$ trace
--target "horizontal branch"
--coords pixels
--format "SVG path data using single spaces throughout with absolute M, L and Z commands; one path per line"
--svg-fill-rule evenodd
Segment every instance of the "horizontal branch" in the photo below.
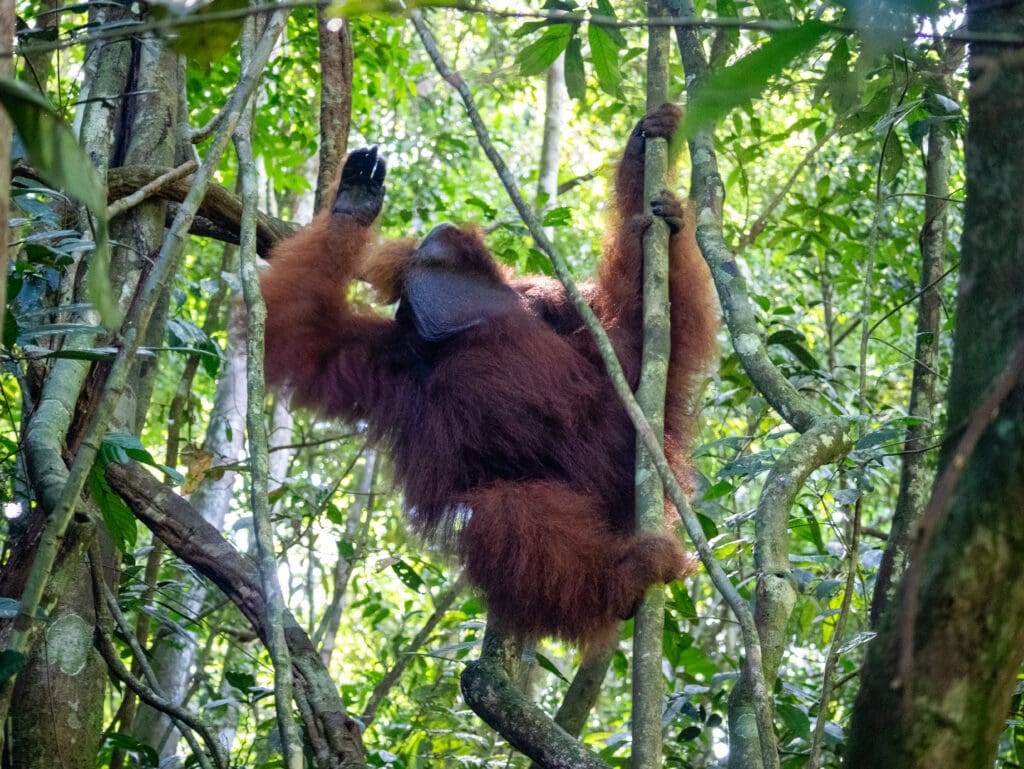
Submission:
M 193 228 L 193 234 L 203 234 L 237 244 L 242 212 L 242 201 L 238 196 L 221 186 L 210 184 L 197 213 L 198 217 L 211 223 L 217 230 L 213 232 L 196 232 Z M 114 201 L 124 198 L 145 187 L 172 170 L 166 167 L 138 165 L 110 169 L 108 173 L 108 199 Z M 298 227 L 260 212 L 257 216 L 257 252 L 265 258 L 276 242 L 294 233 Z M 181 203 L 191 188 L 191 177 L 170 180 L 153 191 L 153 197 L 174 203 Z
M 107 178 L 108 200 L 113 217 L 148 199 L 162 200 L 171 204 L 167 214 L 168 225 L 173 220 L 179 206 L 185 199 L 192 187 L 192 175 L 179 176 L 184 167 L 133 165 L 109 169 Z M 238 245 L 242 206 L 240 198 L 226 188 L 210 183 L 189 230 L 194 235 L 210 237 Z M 259 212 L 257 216 L 257 252 L 266 259 L 274 244 L 294 233 L 300 226 Z M 43 182 L 35 169 L 20 161 L 15 167 L 13 174 Z

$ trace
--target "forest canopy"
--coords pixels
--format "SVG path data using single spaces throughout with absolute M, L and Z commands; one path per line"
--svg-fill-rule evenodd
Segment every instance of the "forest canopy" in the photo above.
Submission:
M 1024 759 L 1024 222 L 1024 2 L 907 0 L 534 3 L 242 2 L 0 1 L 0 152 L 4 153 L 0 357 L 0 766 L 7 767 L 593 767 L 1018 767 Z M 550 280 L 584 318 L 614 210 L 615 168 L 638 120 L 667 101 L 684 108 L 672 142 L 646 136 L 645 201 L 666 189 L 689 204 L 686 222 L 715 283 L 720 356 L 693 391 L 692 472 L 676 478 L 658 443 L 668 353 L 650 346 L 635 394 L 599 328 L 596 342 L 638 436 L 637 515 L 641 531 L 660 531 L 665 498 L 682 518 L 676 534 L 699 564 L 691 576 L 651 590 L 622 623 L 614 649 L 588 651 L 558 640 L 521 638 L 494 623 L 458 560 L 413 530 L 387 442 L 374 442 L 365 420 L 327 420 L 265 385 L 260 276 L 273 249 L 335 203 L 333 182 L 348 152 L 375 144 L 388 169 L 378 236 L 421 240 L 443 221 L 474 226 L 507 276 Z M 644 270 L 652 297 L 665 274 L 670 230 L 654 216 Z M 657 340 L 670 313 L 664 284 L 645 305 L 645 344 Z M 390 319 L 396 308 L 357 280 L 346 299 Z

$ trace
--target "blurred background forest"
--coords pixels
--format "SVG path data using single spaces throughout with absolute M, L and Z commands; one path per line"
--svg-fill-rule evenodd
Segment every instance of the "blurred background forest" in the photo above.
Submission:
M 277 766 L 282 764 L 272 664 L 220 542 L 256 554 L 247 426 L 240 253 L 260 252 L 310 219 L 346 148 L 378 143 L 390 169 L 381 232 L 421 237 L 440 221 L 478 222 L 496 258 L 518 273 L 553 272 L 502 186 L 458 95 L 439 74 L 408 17 L 386 3 L 284 4 L 248 10 L 243 2 L 44 2 L 17 2 L 17 40 L 2 100 L 16 126 L 10 186 L 11 243 L 0 376 L 0 492 L 4 554 L 0 614 L 17 638 L 0 659 L 9 707 L 4 767 Z M 710 24 L 678 28 L 699 41 L 713 85 L 689 127 L 714 119 L 713 147 L 725 193 L 720 230 L 744 281 L 752 337 L 723 327 L 721 361 L 706 383 L 695 454 L 699 475 L 692 505 L 716 559 L 756 611 L 781 766 L 837 766 L 849 745 L 861 664 L 899 581 L 939 463 L 952 356 L 964 211 L 967 66 L 965 8 L 943 0 L 888 4 L 757 0 L 704 0 L 694 9 L 668 4 L 663 17 L 701 16 Z M 295 658 L 298 715 L 329 738 L 305 737 L 306 765 L 429 767 L 530 765 L 465 704 L 458 685 L 463 666 L 478 655 L 487 612 L 454 565 L 409 534 L 385 455 L 366 443 L 361 426 L 320 420 L 267 395 L 269 505 L 283 601 L 307 638 Z M 613 162 L 645 106 L 648 8 L 636 2 L 550 0 L 545 5 L 477 4 L 417 11 L 471 94 L 491 140 L 578 279 L 591 278 L 598 257 Z M 661 724 L 666 767 L 770 766 L 742 732 L 744 645 L 736 617 L 704 571 L 667 589 L 663 671 L 667 687 Z M 628 621 L 581 739 L 607 766 L 630 766 L 632 623 Z M 581 660 L 575 648 L 544 641 L 526 659 L 520 682 L 543 710 L 556 711 Z M 1013 675 L 1010 705 L 996 696 L 986 734 L 999 766 L 1019 766 L 1024 756 L 1024 714 Z M 802 423 L 754 382 L 743 355 L 756 346 L 811 414 Z M 831 450 L 811 460 L 788 451 L 812 423 L 831 430 L 842 419 Z M 668 96 L 680 104 L 694 97 L 673 37 Z M 160 485 L 108 475 L 107 466 L 130 458 L 149 466 Z M 173 522 L 179 494 L 223 539 Z M 38 571 L 42 622 L 13 622 Z M 675 192 L 689 194 L 691 162 L 681 140 Z M 212 583 L 202 564 L 224 569 L 242 597 Z M 334 696 L 347 720 L 333 726 L 317 707 Z M 327 670 L 337 693 L 325 694 L 313 669 Z M 358 743 L 358 750 L 331 741 L 332 728 Z M 50 535 L 55 510 L 66 518 L 55 542 Z M 1003 601 L 998 582 L 989 582 L 989 601 Z

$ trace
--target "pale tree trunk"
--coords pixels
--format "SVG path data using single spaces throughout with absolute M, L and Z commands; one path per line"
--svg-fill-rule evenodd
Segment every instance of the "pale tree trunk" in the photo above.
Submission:
M 539 166 L 536 210 L 541 213 L 554 207 L 558 192 L 558 182 L 561 148 L 561 135 L 568 104 L 568 94 L 566 89 L 564 67 L 564 54 L 561 54 L 547 70 L 546 80 L 545 113 Z M 548 236 L 552 236 L 553 228 L 547 228 Z
M 213 467 L 237 463 L 243 446 L 246 405 L 246 372 L 245 343 L 237 323 L 228 322 L 229 337 L 203 450 L 211 455 L 211 463 Z M 179 703 L 183 701 L 195 675 L 193 665 L 198 648 L 195 633 L 189 632 L 187 638 L 175 638 L 173 643 L 165 641 L 156 645 L 151 656 L 151 662 L 169 699 Z M 207 476 L 190 496 L 190 502 L 205 520 L 218 530 L 222 530 L 234 496 L 237 473 L 229 471 L 219 477 Z M 146 706 L 141 706 L 133 724 L 132 733 L 140 742 L 153 746 L 163 759 L 175 754 L 180 736 L 167 715 Z M 189 583 L 189 589 L 183 594 L 181 612 L 188 617 L 201 614 L 208 592 L 206 582 L 193 580 L 188 570 L 179 569 L 175 577 Z
M 948 392 L 948 429 L 940 458 L 939 475 L 920 525 L 921 537 L 911 550 L 910 565 L 865 660 L 845 765 L 851 769 L 949 766 L 964 769 L 987 769 L 992 763 L 1024 654 L 1024 543 L 1024 305 L 1024 197 L 1020 184 L 1024 169 L 1024 59 L 1010 46 L 973 42 L 970 51 L 969 125 L 966 140 L 967 179 L 965 216 L 953 361 Z M 1019 36 L 1024 33 L 1024 2 L 993 4 L 970 0 L 968 7 L 968 35 Z
M 378 458 L 375 450 L 368 450 L 365 455 L 363 466 L 357 489 L 357 496 L 348 509 L 343 540 L 351 545 L 352 557 L 347 557 L 340 552 L 332 576 L 333 587 L 330 603 L 324 613 L 313 639 L 314 643 L 319 645 L 320 653 L 325 665 L 329 667 L 340 627 L 348 584 L 354 564 L 363 554 L 366 526 L 363 522 L 372 516 L 374 503 L 373 486 L 377 474 Z

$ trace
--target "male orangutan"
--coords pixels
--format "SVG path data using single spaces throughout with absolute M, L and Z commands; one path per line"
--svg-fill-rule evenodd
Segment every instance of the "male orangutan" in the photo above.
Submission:
M 471 581 L 483 591 L 492 621 L 524 638 L 554 635 L 587 645 L 608 642 L 618 620 L 629 616 L 648 585 L 678 579 L 688 571 L 688 557 L 673 534 L 639 535 L 633 530 L 635 433 L 611 385 L 593 340 L 559 284 L 543 276 L 510 281 L 491 257 L 478 230 L 443 223 L 418 243 L 408 238 L 377 246 L 371 226 L 382 209 L 385 163 L 372 147 L 351 152 L 344 164 L 335 201 L 311 226 L 275 247 L 262 287 L 268 310 L 266 371 L 269 382 L 292 390 L 296 401 L 329 416 L 366 421 L 371 437 L 388 448 L 414 527 L 462 556 Z M 646 137 L 670 137 L 678 123 L 679 109 L 667 104 L 641 120 L 630 137 L 616 177 L 615 208 L 597 283 L 580 287 L 611 338 L 632 387 L 638 382 L 642 336 L 641 307 L 642 238 L 652 219 L 643 214 L 642 181 Z M 680 204 L 665 191 L 651 205 L 671 227 L 671 351 L 666 409 L 667 452 L 677 470 L 686 471 L 685 450 L 692 422 L 691 390 L 695 379 L 707 368 L 715 347 L 716 313 L 710 279 Z M 345 300 L 350 282 L 360 278 L 371 282 L 384 302 L 399 302 L 393 319 L 355 308 Z

